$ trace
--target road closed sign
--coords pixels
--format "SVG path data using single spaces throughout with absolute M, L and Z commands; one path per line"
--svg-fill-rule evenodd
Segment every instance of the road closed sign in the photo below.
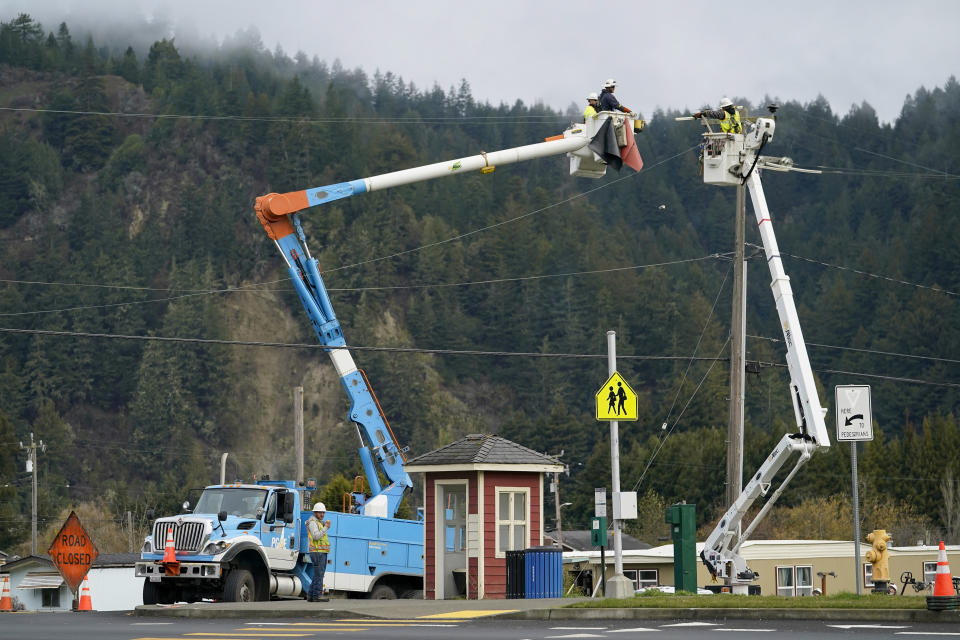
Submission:
M 873 440 L 871 399 L 870 385 L 837 385 L 835 391 L 837 441 L 868 441 Z
M 48 550 L 51 559 L 72 592 L 76 593 L 80 584 L 98 555 L 98 551 L 74 512 L 72 511 Z

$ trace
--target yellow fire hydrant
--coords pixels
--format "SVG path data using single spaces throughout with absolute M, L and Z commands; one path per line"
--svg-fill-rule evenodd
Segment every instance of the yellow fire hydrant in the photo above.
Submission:
M 885 530 L 875 530 L 866 535 L 866 540 L 872 544 L 872 548 L 866 552 L 865 559 L 872 564 L 872 577 L 874 584 L 873 593 L 888 593 L 889 583 L 889 554 L 887 543 L 893 539 Z

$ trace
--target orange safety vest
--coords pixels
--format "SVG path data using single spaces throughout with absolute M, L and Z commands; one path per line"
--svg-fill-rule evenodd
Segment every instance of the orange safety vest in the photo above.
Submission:
M 314 516 L 309 520 L 316 521 L 321 531 L 321 537 L 318 539 L 314 539 L 308 520 L 307 530 L 309 541 L 309 552 L 329 553 L 330 549 L 330 544 L 326 529 L 324 528 L 323 523 Z

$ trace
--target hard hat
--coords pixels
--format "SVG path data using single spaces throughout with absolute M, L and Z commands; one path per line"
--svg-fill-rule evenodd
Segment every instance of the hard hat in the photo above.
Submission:
M 720 102 L 720 107 L 723 108 L 729 106 L 733 106 L 733 102 L 727 97 L 724 97 Z
M 313 507 L 313 512 L 325 512 L 326 510 L 325 505 L 321 502 L 317 502 Z
M 587 100 L 597 100 L 599 95 L 595 92 L 591 92 L 586 96 Z
M 616 86 L 616 80 L 612 78 L 608 78 L 604 84 L 604 88 L 611 88 Z

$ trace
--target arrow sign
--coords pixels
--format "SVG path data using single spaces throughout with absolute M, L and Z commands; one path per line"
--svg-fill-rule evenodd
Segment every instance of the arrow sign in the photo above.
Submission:
M 837 385 L 835 391 L 837 441 L 866 441 L 873 440 L 871 402 L 871 393 L 869 385 Z

